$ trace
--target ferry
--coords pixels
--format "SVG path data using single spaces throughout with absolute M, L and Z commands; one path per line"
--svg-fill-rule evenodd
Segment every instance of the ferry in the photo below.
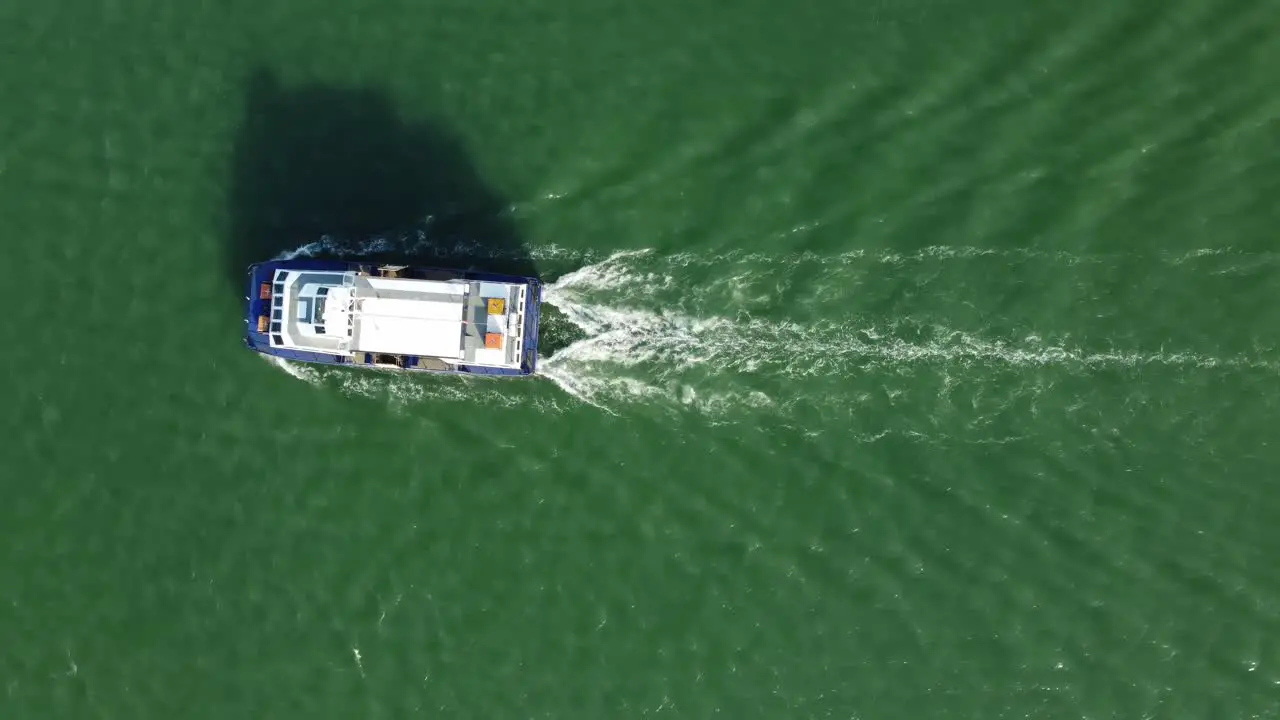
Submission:
M 259 262 L 248 267 L 244 342 L 252 351 L 299 362 L 408 371 L 495 376 L 525 376 L 536 371 L 539 311 L 542 286 L 537 278 L 399 265 L 386 265 L 308 258 Z

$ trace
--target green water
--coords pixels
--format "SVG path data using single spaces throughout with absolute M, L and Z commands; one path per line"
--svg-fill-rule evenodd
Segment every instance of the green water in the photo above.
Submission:
M 1280 202 L 1280 5 L 1239 1 L 1032 3 L 998 0 L 523 2 L 490 0 L 205 2 L 12 0 L 0 6 L 0 219 L 8 281 L 0 452 L 0 718 L 750 718 L 1118 718 L 1280 718 L 1280 450 L 1273 438 L 1280 407 Z M 541 378 L 493 383 L 275 366 L 240 346 L 243 266 L 318 241 L 328 252 L 390 249 L 443 263 L 535 272 L 551 283 Z

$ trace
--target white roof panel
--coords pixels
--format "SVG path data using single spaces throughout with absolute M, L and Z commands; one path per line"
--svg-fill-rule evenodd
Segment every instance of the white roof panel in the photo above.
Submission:
M 479 282 L 479 293 L 480 297 L 489 298 L 508 298 L 512 286 L 506 283 Z
M 497 349 L 483 348 L 474 351 L 474 362 L 478 364 L 501 366 L 507 365 L 505 353 L 505 349 Z
M 462 347 L 462 325 L 460 320 L 454 321 L 382 316 L 362 316 L 357 322 L 352 344 L 354 351 L 452 358 L 458 358 Z
M 463 319 L 464 306 L 460 298 L 457 302 L 369 297 L 359 300 L 359 308 L 361 317 L 390 317 L 413 318 L 427 320 L 448 320 L 459 322 Z
M 387 278 L 368 276 L 361 276 L 357 282 L 367 283 L 368 287 L 378 290 L 408 291 L 412 292 L 457 295 L 461 296 L 465 293 L 468 285 L 464 282 L 453 282 L 431 281 L 408 278 Z

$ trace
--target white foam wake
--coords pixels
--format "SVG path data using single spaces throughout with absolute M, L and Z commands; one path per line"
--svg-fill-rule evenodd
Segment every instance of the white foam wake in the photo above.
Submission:
M 1194 353 L 1162 352 L 1095 351 L 1047 342 L 1032 334 L 1016 340 L 993 339 L 939 325 L 890 320 L 875 324 L 855 319 L 800 321 L 761 318 L 744 311 L 731 316 L 690 314 L 676 304 L 660 305 L 661 291 L 678 285 L 673 276 L 657 270 L 645 251 L 628 251 L 577 270 L 545 288 L 543 297 L 586 335 L 542 361 L 540 372 L 577 398 L 602 406 L 608 399 L 660 397 L 698 405 L 743 402 L 761 406 L 774 402 L 762 393 L 741 390 L 748 375 L 784 382 L 818 377 L 836 381 L 860 371 L 886 367 L 900 369 L 914 365 L 933 364 L 945 369 L 978 366 L 1017 368 L 1040 366 L 1073 366 L 1079 370 L 1157 365 L 1205 368 L 1248 368 L 1276 370 L 1274 362 L 1247 358 L 1218 358 Z
M 299 380 L 315 385 L 321 383 L 321 378 L 319 372 L 315 369 L 303 363 L 298 363 L 274 356 L 265 355 L 261 355 L 268 363 L 278 368 L 287 374 Z

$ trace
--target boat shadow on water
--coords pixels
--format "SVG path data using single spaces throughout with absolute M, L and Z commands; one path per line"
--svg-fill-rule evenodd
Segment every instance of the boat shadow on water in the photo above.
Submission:
M 365 258 L 376 262 L 478 270 L 524 276 L 539 276 L 507 208 L 511 205 L 483 182 L 460 140 L 434 122 L 401 118 L 387 95 L 374 89 L 324 85 L 285 86 L 267 70 L 257 70 L 246 82 L 243 117 L 234 146 L 227 231 L 226 272 L 237 296 L 243 294 L 247 266 L 314 243 L 317 257 Z M 565 343 L 544 336 L 540 354 L 546 356 Z

